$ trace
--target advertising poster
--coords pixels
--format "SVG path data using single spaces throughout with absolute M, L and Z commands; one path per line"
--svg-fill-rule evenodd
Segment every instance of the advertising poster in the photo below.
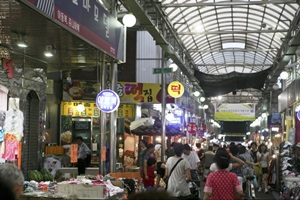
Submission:
M 231 104 L 226 103 L 222 103 L 218 104 L 218 102 L 215 106 L 215 116 L 214 120 L 223 121 L 254 121 L 255 119 L 255 104 L 251 103 Z

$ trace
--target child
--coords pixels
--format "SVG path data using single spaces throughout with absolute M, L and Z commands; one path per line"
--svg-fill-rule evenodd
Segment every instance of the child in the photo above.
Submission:
M 155 169 L 156 161 L 155 159 L 150 157 L 147 161 L 147 173 L 148 177 L 147 181 L 146 179 L 143 175 L 143 183 L 146 190 L 150 190 L 154 188 L 155 172 L 154 174 Z

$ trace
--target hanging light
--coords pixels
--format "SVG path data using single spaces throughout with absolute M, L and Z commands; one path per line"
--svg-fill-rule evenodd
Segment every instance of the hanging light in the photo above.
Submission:
M 205 97 L 200 97 L 200 102 L 204 102 L 205 101 Z
M 278 84 L 276 82 L 273 86 L 274 91 L 275 90 L 278 90 L 279 88 Z
M 77 106 L 77 110 L 80 112 L 84 111 L 85 108 L 83 104 L 81 103 L 80 102 Z
M 46 50 L 44 51 L 44 55 L 47 57 L 53 57 L 55 52 L 54 47 L 53 49 L 52 45 L 46 45 Z
M 280 75 L 280 77 L 282 80 L 286 80 L 287 79 L 289 75 L 287 71 L 282 71 Z
M 25 35 L 19 35 L 19 40 L 17 42 L 18 47 L 25 48 L 29 47 L 28 46 L 28 45 L 25 39 Z
M 204 105 L 203 108 L 204 109 L 208 109 L 208 105 Z
M 201 94 L 200 93 L 199 91 L 196 91 L 192 94 L 195 94 L 193 95 L 197 97 Z
M 127 27 L 133 27 L 135 25 L 136 21 L 136 17 L 131 13 L 128 13 L 124 15 L 122 20 L 123 24 Z
M 178 65 L 175 63 L 171 63 L 169 66 L 170 69 L 171 67 L 173 72 L 174 72 L 178 69 Z

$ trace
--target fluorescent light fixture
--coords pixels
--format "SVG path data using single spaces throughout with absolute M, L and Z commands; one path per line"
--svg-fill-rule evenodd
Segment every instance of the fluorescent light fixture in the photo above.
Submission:
M 16 44 L 20 47 L 23 48 L 27 48 L 28 47 L 27 43 L 23 41 L 20 41 Z
M 222 43 L 222 49 L 245 49 L 245 43 L 237 42 L 229 42 L 225 43 Z
M 52 46 L 53 45 L 46 45 L 46 50 L 44 51 L 44 55 L 47 57 L 53 57 L 55 52 Z
M 128 13 L 124 15 L 122 21 L 124 25 L 124 26 L 129 27 L 133 27 L 135 25 L 136 21 L 136 17 L 131 13 Z

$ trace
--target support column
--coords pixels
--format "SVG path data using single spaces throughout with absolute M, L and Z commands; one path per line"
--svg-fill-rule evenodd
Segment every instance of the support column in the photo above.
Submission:
M 107 121 L 106 117 L 106 113 L 105 113 L 101 111 L 100 118 L 100 133 L 101 137 L 100 144 L 100 164 L 99 162 L 100 169 L 99 173 L 104 175 L 106 171 L 105 170 L 105 161 L 103 158 L 102 154 L 104 153 L 102 149 L 106 148 L 105 144 L 106 140 L 106 134 L 105 136 L 106 130 L 106 121 Z M 105 61 L 105 54 L 102 53 L 101 55 L 100 62 L 100 74 L 101 80 L 100 91 L 105 89 L 106 87 L 106 77 L 107 71 Z
M 110 172 L 115 172 L 116 170 L 116 161 L 117 151 L 116 153 L 117 147 L 117 110 L 111 113 L 110 114 Z M 117 78 L 118 80 L 117 73 L 117 64 L 112 61 L 111 60 L 110 76 L 111 90 L 116 91 L 117 87 Z
M 166 102 L 166 75 L 167 74 L 163 73 L 161 75 L 161 80 L 162 80 L 161 84 L 162 90 L 162 103 L 161 101 L 162 107 L 162 116 L 161 120 L 162 124 L 161 141 L 161 161 L 164 162 L 165 160 L 165 155 L 166 145 L 165 141 L 166 135 L 166 122 L 165 118 Z M 163 70 L 162 70 L 163 72 L 166 65 L 165 52 L 166 51 L 162 50 L 162 59 L 161 66 Z

